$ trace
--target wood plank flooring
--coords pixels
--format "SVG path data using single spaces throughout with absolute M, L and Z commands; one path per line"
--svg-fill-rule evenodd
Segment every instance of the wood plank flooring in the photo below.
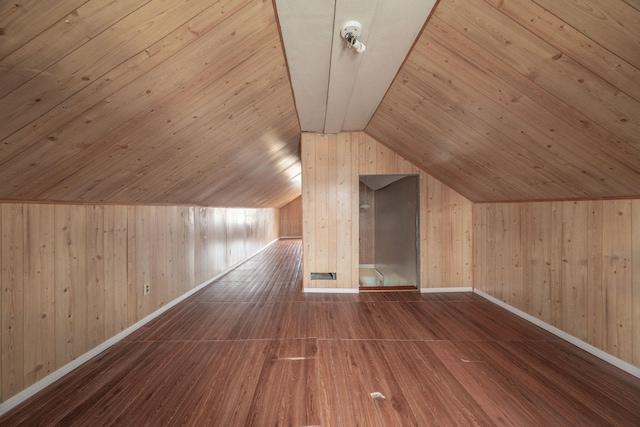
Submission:
M 640 381 L 473 294 L 364 293 L 360 294 L 303 294 L 300 288 L 301 241 L 283 239 L 161 316 L 0 419 L 1 426 L 28 425 L 120 426 L 125 425 L 257 426 L 378 426 L 483 425 L 552 426 L 569 425 L 640 425 Z M 384 400 L 371 398 L 374 391 L 383 394 Z

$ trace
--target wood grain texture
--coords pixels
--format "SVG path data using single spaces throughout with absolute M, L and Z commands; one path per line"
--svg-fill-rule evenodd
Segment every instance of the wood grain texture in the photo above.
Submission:
M 303 294 L 300 276 L 302 241 L 283 239 L 157 318 L 143 328 L 1 418 L 2 425 L 178 425 L 295 425 L 381 426 L 404 425 L 636 425 L 640 420 L 640 380 L 586 353 L 472 293 L 435 294 L 397 293 L 346 295 Z M 376 391 L 385 399 L 371 398 Z
M 634 239 L 637 202 L 632 200 L 580 202 L 547 202 L 474 205 L 474 244 L 475 258 L 474 271 L 475 287 L 521 310 L 624 361 L 637 366 L 639 332 L 636 323 L 638 312 L 635 301 L 639 283 L 636 279 L 639 268 L 637 256 L 638 239 Z M 505 292 L 501 284 L 508 276 L 510 292 Z M 515 250 L 523 257 L 512 258 L 507 255 Z M 513 246 L 498 244 L 506 240 Z
M 24 349 L 24 324 L 22 320 L 25 308 L 24 293 L 24 232 L 23 223 L 24 213 L 22 205 L 2 205 L 2 270 L 2 317 L 2 391 L 3 399 L 10 397 L 24 388 L 24 360 L 22 356 Z
M 621 0 L 598 0 L 560 4 L 549 1 L 486 0 L 472 3 L 456 0 L 442 0 L 439 4 L 391 87 L 365 131 L 474 202 L 557 200 L 638 196 L 640 187 L 637 117 L 640 110 L 639 56 L 637 28 L 640 24 L 639 10 Z
M 280 237 L 302 237 L 302 196 L 298 197 L 279 209 Z
M 472 218 L 472 206 L 471 202 L 376 140 L 361 132 L 354 132 L 328 136 L 304 133 L 302 137 L 303 189 L 303 239 L 306 250 L 303 259 L 304 287 L 319 287 L 358 288 L 357 271 L 360 246 L 359 236 L 361 211 L 359 207 L 359 175 L 383 174 L 419 174 L 420 185 L 420 242 L 421 286 L 426 288 L 455 287 L 471 287 L 472 281 Z M 309 272 L 337 272 L 330 268 L 338 268 L 338 281 L 309 281 Z M 339 192 L 337 209 L 328 208 L 334 191 Z M 334 150 L 337 154 L 335 161 L 331 161 Z
M 108 202 L 180 204 L 213 206 L 278 207 L 299 195 L 299 183 L 291 179 L 292 171 L 299 170 L 299 129 L 272 2 L 229 0 L 214 3 L 111 0 L 107 2 L 66 0 L 55 6 L 37 6 L 32 2 L 4 5 L 0 34 L 3 41 L 0 56 L 0 183 L 0 199 Z
M 2 242 L 0 254 L 2 301 L 0 324 L 2 328 L 2 396 L 5 400 L 82 355 L 183 294 L 253 254 L 277 237 L 277 215 L 274 209 L 244 209 L 202 208 L 196 216 L 194 207 L 97 205 L 5 204 L 1 205 L 2 213 L 0 227 Z M 143 284 L 150 284 L 150 294 L 143 293 Z
M 223 0 L 209 4 L 190 1 L 63 0 L 49 6 L 26 0 L 0 5 L 0 200 L 223 206 L 281 207 L 301 194 L 298 181 L 294 179 L 300 167 L 299 128 L 273 1 Z M 441 0 L 376 113 L 364 131 L 472 202 L 632 198 L 640 193 L 639 143 L 640 76 L 640 13 L 637 0 L 586 0 L 578 2 L 487 0 L 470 3 L 459 0 Z M 384 172 L 400 167 L 401 160 L 373 150 L 357 162 Z

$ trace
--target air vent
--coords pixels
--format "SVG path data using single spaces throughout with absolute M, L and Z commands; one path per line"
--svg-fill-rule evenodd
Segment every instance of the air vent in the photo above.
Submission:
M 311 280 L 336 280 L 337 275 L 338 274 L 334 272 L 320 273 L 313 273 L 312 271 L 311 276 Z

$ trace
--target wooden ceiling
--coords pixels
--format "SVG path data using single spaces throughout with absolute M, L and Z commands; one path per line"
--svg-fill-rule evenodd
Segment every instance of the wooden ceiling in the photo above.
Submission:
M 640 0 L 472 0 L 441 0 L 424 31 L 366 130 L 369 134 L 408 158 L 473 201 L 539 200 L 639 196 L 640 189 Z
M 17 0 L 0 4 L 0 199 L 206 205 L 211 206 L 281 206 L 300 194 L 299 128 L 272 1 L 246 0 L 196 1 L 118 0 L 105 1 L 91 0 L 37 1 Z
M 299 125 L 272 0 L 169 1 L 155 0 L 18 0 L 0 2 L 0 200 L 175 204 L 218 206 L 278 207 L 300 195 Z M 411 160 L 473 201 L 533 200 L 640 196 L 640 0 L 440 0 L 434 13 L 365 131 Z

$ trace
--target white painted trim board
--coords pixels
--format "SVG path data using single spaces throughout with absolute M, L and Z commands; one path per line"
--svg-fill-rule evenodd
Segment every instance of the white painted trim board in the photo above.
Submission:
M 473 292 L 473 288 L 471 287 L 452 287 L 448 288 L 420 288 L 420 293 L 450 293 L 469 292 Z

